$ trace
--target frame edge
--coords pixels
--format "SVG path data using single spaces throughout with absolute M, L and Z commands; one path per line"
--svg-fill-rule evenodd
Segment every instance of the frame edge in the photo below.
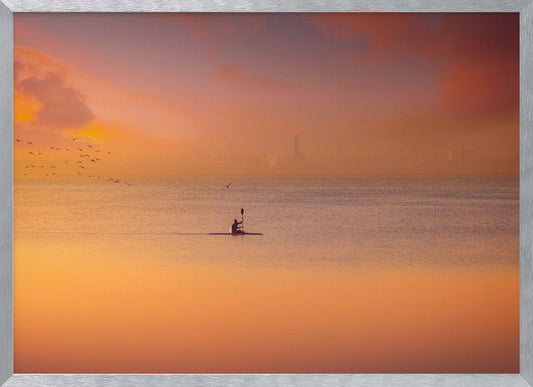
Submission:
M 533 88 L 533 3 L 530 2 L 520 13 L 520 53 L 521 57 L 520 66 L 520 145 L 520 250 L 521 254 L 520 265 L 520 374 L 529 384 L 533 386 L 533 313 L 531 307 L 533 303 L 533 267 L 532 263 L 533 247 L 533 229 L 532 225 L 533 215 Z
M 473 0 L 469 1 L 459 0 L 376 0 L 293 0 L 289 1 L 279 0 L 221 0 L 205 2 L 194 0 L 144 0 L 132 1 L 96 0 L 73 0 L 69 1 L 55 0 L 1 0 L 13 12 L 457 12 L 459 7 L 461 12 L 519 12 L 527 6 L 531 0 Z
M 13 14 L 9 8 L 0 2 L 0 75 L 1 79 L 0 86 L 0 101 L 6 101 L 0 105 L 0 116 L 7 118 L 0 121 L 0 252 L 0 380 L 0 385 L 13 375 L 13 189 L 13 169 L 12 165 L 13 157 L 12 137 L 13 129 Z
M 529 385 L 533 386 L 533 309 L 533 267 L 532 263 L 533 247 L 533 60 L 533 2 L 520 0 L 519 3 L 525 5 L 520 11 L 520 53 L 521 57 L 520 76 L 520 224 L 520 242 L 521 248 L 520 273 L 520 375 Z M 20 12 L 19 8 L 28 7 L 30 1 L 21 1 L 22 6 L 13 5 L 9 6 L 2 0 L 0 4 L 0 76 L 3 77 L 0 86 L 0 101 L 10 101 L 6 104 L 0 104 L 0 117 L 12 117 L 9 121 L 0 120 L 0 189 L 0 311 L 9 313 L 0 313 L 0 385 L 13 378 L 13 208 L 12 182 L 13 170 L 12 164 L 13 108 L 13 12 Z M 387 7 L 386 2 L 368 8 L 396 8 L 407 2 L 393 1 Z M 360 2 L 348 3 L 336 0 L 337 6 L 357 7 Z M 424 8 L 436 2 L 430 1 L 425 5 L 418 4 L 409 6 L 405 8 Z M 258 5 L 252 0 L 240 10 L 245 11 Z M 474 8 L 482 7 L 481 3 L 477 2 Z M 127 3 L 120 6 L 116 4 L 117 8 L 127 7 Z M 492 2 L 488 9 L 497 7 Z M 84 3 L 90 8 L 90 0 Z M 515 9 L 518 2 L 506 2 L 515 4 Z M 196 9 L 205 7 L 196 5 Z M 301 7 L 298 2 L 294 7 Z M 173 1 L 165 1 L 167 5 Z M 489 1 L 482 4 L 487 6 Z M 72 7 L 76 8 L 79 2 Z

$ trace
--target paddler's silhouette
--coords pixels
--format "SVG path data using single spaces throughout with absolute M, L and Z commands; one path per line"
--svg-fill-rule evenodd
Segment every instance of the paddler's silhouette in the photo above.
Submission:
M 241 220 L 240 222 L 235 219 L 234 218 L 234 222 L 231 227 L 231 233 L 234 234 L 240 234 L 244 233 L 242 224 L 243 224 L 244 219 L 243 218 L 244 214 L 244 210 L 245 209 L 241 208 Z

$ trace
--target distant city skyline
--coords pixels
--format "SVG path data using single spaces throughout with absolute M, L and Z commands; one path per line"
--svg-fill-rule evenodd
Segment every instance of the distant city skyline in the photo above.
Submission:
M 74 155 L 49 151 L 51 146 L 68 148 L 72 137 L 79 138 L 78 143 L 112 150 L 112 155 L 90 165 L 91 176 L 135 178 L 194 176 L 518 176 L 519 167 L 519 20 L 516 14 L 97 14 L 31 14 L 15 14 L 15 136 L 25 141 L 15 142 L 15 178 L 46 178 L 42 171 L 25 167 L 34 162 L 34 150 L 45 169 L 60 163 L 54 178 L 86 178 L 90 172 L 78 174 L 71 166 Z M 459 157 L 459 152 L 467 152 L 469 157 Z

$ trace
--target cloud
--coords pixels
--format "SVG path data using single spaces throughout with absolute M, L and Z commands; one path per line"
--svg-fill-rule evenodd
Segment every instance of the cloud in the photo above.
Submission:
M 277 80 L 266 79 L 249 73 L 245 73 L 241 66 L 234 64 L 226 64 L 215 69 L 214 73 L 216 77 L 220 79 L 230 83 L 246 85 L 255 87 L 268 88 L 276 88 L 282 86 L 282 82 L 276 81 Z
M 22 47 L 14 47 L 14 59 L 15 124 L 29 126 L 35 129 L 48 129 L 57 132 L 66 129 L 76 129 L 82 127 L 95 118 L 93 112 L 88 106 L 84 95 L 77 89 L 67 84 L 67 79 L 71 72 L 70 68 L 56 59 L 35 50 Z
M 517 14 L 460 14 L 408 14 L 321 14 L 308 16 L 305 20 L 312 24 L 328 39 L 351 40 L 364 35 L 368 37 L 367 48 L 364 53 L 354 54 L 353 59 L 357 64 L 388 63 L 392 65 L 409 57 L 421 57 L 439 64 L 432 69 L 438 74 L 440 81 L 439 97 L 435 107 L 443 112 L 471 113 L 476 112 L 491 112 L 495 109 L 513 111 L 518 107 L 519 89 L 519 22 Z
M 36 118 L 34 124 L 38 126 L 47 127 L 59 130 L 70 128 L 79 128 L 85 125 L 95 118 L 94 114 L 87 105 L 84 95 L 79 91 L 66 85 L 65 76 L 57 73 L 53 73 L 49 72 L 44 78 L 40 78 L 33 76 L 20 80 L 15 84 L 16 91 L 26 98 L 30 98 L 38 101 L 41 107 L 34 114 Z
M 423 13 L 387 14 L 367 14 L 320 14 L 308 16 L 305 20 L 315 26 L 326 38 L 333 39 L 348 40 L 363 35 L 368 36 L 368 49 L 374 53 L 387 52 L 398 55 L 414 52 L 427 56 L 445 58 L 463 62 L 477 63 L 480 58 L 500 56 L 508 57 L 515 54 L 519 45 L 518 34 L 518 17 L 514 14 L 427 14 Z

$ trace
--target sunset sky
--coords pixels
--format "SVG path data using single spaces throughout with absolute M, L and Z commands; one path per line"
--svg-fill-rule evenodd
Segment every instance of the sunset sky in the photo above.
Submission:
M 44 178 L 37 168 L 25 168 L 28 164 L 59 165 L 56 178 L 80 178 L 75 169 L 67 167 L 77 160 L 76 148 L 91 145 L 107 156 L 90 166 L 93 174 L 134 178 L 192 176 L 367 176 L 518 175 L 519 127 L 519 14 L 27 14 L 15 14 L 15 137 L 23 141 L 15 142 L 15 178 Z M 51 145 L 71 149 L 67 151 L 50 150 Z M 34 157 L 30 151 L 43 153 Z M 298 135 L 298 152 L 294 147 Z

